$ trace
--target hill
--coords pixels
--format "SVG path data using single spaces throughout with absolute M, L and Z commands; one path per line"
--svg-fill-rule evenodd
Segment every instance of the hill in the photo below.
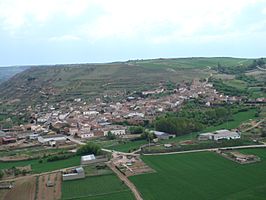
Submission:
M 32 99 L 30 103 L 36 103 L 45 101 L 54 102 L 65 100 L 72 100 L 75 98 L 83 98 L 87 100 L 95 99 L 95 97 L 101 97 L 106 96 L 110 98 L 121 98 L 124 94 L 129 94 L 135 91 L 140 91 L 158 87 L 161 84 L 165 84 L 169 83 L 174 84 L 195 79 L 207 78 L 212 73 L 216 73 L 215 69 L 219 63 L 224 66 L 248 66 L 252 61 L 251 59 L 233 58 L 224 57 L 218 58 L 198 58 L 155 59 L 145 60 L 135 60 L 131 61 L 101 64 L 84 64 L 62 65 L 36 67 L 32 67 L 16 75 L 9 80 L 0 85 L 0 101 L 5 103 L 16 100 L 21 105 L 29 103 L 28 99 Z
M 17 66 L 15 67 L 0 67 L 0 83 L 1 83 L 7 80 L 16 74 L 17 74 L 27 69 L 28 68 L 30 67 L 26 66 Z

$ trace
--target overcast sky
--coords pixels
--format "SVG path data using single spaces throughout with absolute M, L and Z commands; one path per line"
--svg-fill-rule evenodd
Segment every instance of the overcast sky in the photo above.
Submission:
M 214 56 L 253 57 L 266 57 L 266 0 L 172 0 L 0 0 L 0 66 L 11 65 L 42 64 L 98 62 L 120 61 L 140 58 Z

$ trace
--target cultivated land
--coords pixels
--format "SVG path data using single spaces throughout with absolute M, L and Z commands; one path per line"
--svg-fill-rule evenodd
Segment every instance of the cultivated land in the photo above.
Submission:
M 254 154 L 260 157 L 262 161 L 258 163 L 242 165 L 222 157 L 216 153 L 210 152 L 192 153 L 180 155 L 146 156 L 142 158 L 148 165 L 154 169 L 157 173 L 139 175 L 129 178 L 137 187 L 143 196 L 144 199 L 155 200 L 165 199 L 172 200 L 170 199 L 209 200 L 217 199 L 221 200 L 226 199 L 243 200 L 249 199 L 264 200 L 266 195 L 266 186 L 265 181 L 266 175 L 265 171 L 266 165 L 266 149 L 248 149 L 246 150 L 241 150 L 241 152 L 249 154 Z
M 102 200 L 106 199 L 115 200 L 121 200 L 125 199 L 132 200 L 135 198 L 131 192 L 124 183 L 119 180 L 117 176 L 113 174 L 108 174 L 110 175 L 90 176 L 86 177 L 85 179 L 68 181 L 63 182 L 62 187 L 62 200 L 70 199 L 93 200 Z
M 19 166 L 24 166 L 31 165 L 32 171 L 34 173 L 39 173 L 57 170 L 59 169 L 71 167 L 80 165 L 80 156 L 75 156 L 68 159 L 55 161 L 53 162 L 48 162 L 44 161 L 43 163 L 40 163 L 39 160 L 35 159 L 37 160 L 18 161 L 14 162 L 0 162 L 0 169 L 6 169 Z

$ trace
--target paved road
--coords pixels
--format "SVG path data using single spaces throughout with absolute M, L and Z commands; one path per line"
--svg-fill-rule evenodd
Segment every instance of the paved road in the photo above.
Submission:
M 233 149 L 238 149 L 255 148 L 266 148 L 266 147 L 265 143 L 264 145 L 255 145 L 239 146 L 229 147 L 213 148 L 207 149 L 193 150 L 185 151 L 173 152 L 159 153 L 143 154 L 144 155 L 167 155 L 176 154 L 193 153 L 199 152 L 212 151 L 216 151 L 220 149 L 224 150 Z
M 134 184 L 124 175 L 117 169 L 116 170 L 115 166 L 110 163 L 107 164 L 114 173 L 116 173 L 120 180 L 124 182 L 130 189 L 133 193 L 136 199 L 137 200 L 143 200 L 140 194 Z

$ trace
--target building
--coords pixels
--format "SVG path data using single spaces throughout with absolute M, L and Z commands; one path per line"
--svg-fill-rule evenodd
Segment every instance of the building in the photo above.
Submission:
M 198 136 L 198 140 L 212 140 L 217 141 L 223 139 L 228 139 L 226 140 L 235 139 L 240 139 L 241 137 L 240 133 L 232 131 L 226 130 L 219 130 L 217 131 L 216 131 L 212 133 L 203 133 Z
M 63 180 L 63 181 L 70 180 L 80 179 L 85 178 L 85 173 L 83 168 L 81 167 L 79 167 L 68 171 L 64 171 L 62 176 Z
M 154 135 L 159 139 L 165 140 L 163 139 L 168 139 L 176 137 L 174 134 L 171 134 L 163 132 L 158 131 L 154 131 Z
M 108 161 L 108 158 L 105 156 L 97 156 L 96 158 L 94 154 L 89 154 L 91 155 L 86 155 L 81 157 L 81 165 L 86 165 L 94 163 L 104 162 Z
M 79 138 L 86 139 L 94 137 L 94 133 L 90 132 L 91 133 L 82 133 L 77 136 L 81 137 Z
M 54 145 L 59 143 L 60 144 L 64 143 L 66 142 L 66 138 L 65 136 L 61 134 L 56 134 L 58 135 L 53 135 L 39 136 L 38 139 L 39 142 L 45 145 L 49 145 L 54 146 Z
M 107 136 L 109 131 L 112 132 L 110 133 L 117 136 L 121 135 L 125 135 L 126 133 L 126 128 L 121 126 L 110 126 L 104 129 L 104 136 Z
M 94 154 L 90 154 L 90 155 L 81 156 L 81 163 L 82 165 L 87 164 L 93 163 L 96 159 Z
M 240 137 L 241 137 L 239 133 L 230 131 L 228 130 L 218 130 L 220 131 L 216 131 L 213 135 L 213 140 L 218 141 L 216 140 L 225 139 L 229 140 L 232 139 L 240 139 Z

